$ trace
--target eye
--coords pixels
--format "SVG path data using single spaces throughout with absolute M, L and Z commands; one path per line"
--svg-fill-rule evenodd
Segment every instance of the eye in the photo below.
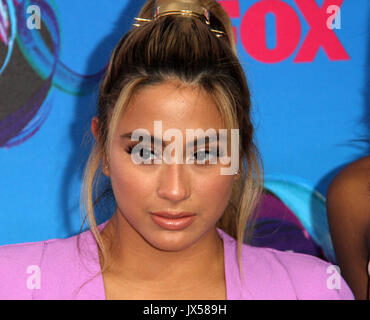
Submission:
M 154 159 L 154 156 L 157 156 L 153 149 L 146 148 L 140 148 L 140 149 L 133 152 L 134 151 L 132 151 L 135 145 L 130 145 L 126 151 L 130 154 L 134 154 L 134 156 L 139 157 L 143 160 L 146 161 L 144 160 Z
M 196 158 L 196 160 L 199 161 L 209 160 L 210 154 L 209 150 L 204 150 L 200 151 L 196 153 L 195 152 Z
M 213 158 L 218 158 L 224 154 L 217 149 L 218 148 L 214 148 L 210 150 L 209 149 L 205 150 L 197 151 L 199 152 L 194 153 L 195 157 L 194 156 L 194 161 L 197 165 L 198 160 L 200 163 L 198 164 L 205 164 L 201 162 L 206 162 Z

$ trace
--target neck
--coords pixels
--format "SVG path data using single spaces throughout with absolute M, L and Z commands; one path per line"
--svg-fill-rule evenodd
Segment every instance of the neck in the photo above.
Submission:
M 103 239 L 103 243 L 109 248 L 106 262 L 107 266 L 107 273 L 113 276 L 121 282 L 139 288 L 144 288 L 148 290 L 154 289 L 158 291 L 193 289 L 211 284 L 219 279 L 224 277 L 224 256 L 223 241 L 219 235 L 215 227 L 202 236 L 196 243 L 187 248 L 180 251 L 166 251 L 160 250 L 154 247 L 149 243 L 131 226 L 120 212 L 117 210 L 101 233 Z

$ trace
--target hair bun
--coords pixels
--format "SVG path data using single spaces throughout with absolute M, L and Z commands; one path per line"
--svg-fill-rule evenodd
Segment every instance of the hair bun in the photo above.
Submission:
M 188 15 L 192 16 L 203 17 L 206 23 L 210 25 L 210 30 L 214 32 L 218 36 L 223 35 L 231 46 L 233 52 L 236 54 L 236 46 L 234 38 L 234 34 L 230 18 L 221 5 L 215 0 L 148 0 L 144 5 L 139 13 L 138 17 L 144 20 L 152 19 L 156 16 L 159 16 L 171 14 L 175 11 L 179 14 L 178 12 L 180 8 L 185 11 L 189 10 Z M 139 26 L 139 24 L 135 24 L 135 26 Z M 162 6 L 163 12 L 161 9 Z
M 229 16 L 220 3 L 215 0 L 198 0 L 199 3 L 206 8 L 210 13 L 210 17 L 211 27 L 214 29 L 220 30 L 226 33 L 227 39 L 231 47 L 236 55 L 236 46 L 232 24 Z

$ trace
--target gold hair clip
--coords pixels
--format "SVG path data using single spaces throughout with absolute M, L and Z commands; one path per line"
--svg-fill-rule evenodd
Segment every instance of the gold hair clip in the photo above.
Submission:
M 143 23 L 155 20 L 162 16 L 173 15 L 194 16 L 203 20 L 206 24 L 210 26 L 210 15 L 208 10 L 204 7 L 197 3 L 193 0 L 183 0 L 179 1 L 167 0 L 160 0 L 154 10 L 153 19 L 147 19 L 135 17 L 136 24 L 135 22 L 132 26 L 139 27 Z M 209 28 L 218 37 L 225 35 L 225 32 Z

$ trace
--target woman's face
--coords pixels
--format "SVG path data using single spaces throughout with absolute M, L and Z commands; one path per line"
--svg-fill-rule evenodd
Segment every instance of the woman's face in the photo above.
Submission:
M 223 127 L 216 105 L 212 99 L 205 91 L 182 87 L 177 89 L 173 82 L 167 82 L 154 86 L 148 86 L 140 90 L 132 99 L 119 124 L 112 142 L 112 148 L 110 153 L 109 168 L 103 172 L 110 177 L 119 213 L 129 227 L 139 234 L 149 243 L 160 250 L 177 251 L 189 247 L 214 228 L 216 223 L 221 217 L 229 201 L 234 175 L 220 175 L 220 168 L 225 165 L 217 161 L 217 164 L 186 164 L 186 158 L 201 159 L 207 158 L 207 154 L 198 153 L 194 143 L 194 151 L 190 154 L 186 149 L 186 129 L 201 129 L 206 130 L 212 128 L 217 131 Z M 133 155 L 136 160 L 140 155 L 144 159 L 162 159 L 162 164 L 138 164 L 133 161 L 128 150 L 140 142 L 123 136 L 137 129 L 147 129 L 150 134 L 158 138 L 154 132 L 154 120 L 162 121 L 162 135 L 168 129 L 176 128 L 181 131 L 182 135 L 181 141 L 176 138 L 176 145 L 183 144 L 183 163 L 175 163 L 169 164 L 164 161 L 162 149 L 155 149 L 154 144 L 145 145 L 147 149 Z M 181 226 L 175 230 L 162 225 L 163 219 L 155 217 L 154 213 L 163 212 L 187 212 L 193 214 L 192 218 L 182 219 L 186 222 L 192 221 L 189 225 Z M 198 145 L 198 152 L 204 150 L 210 150 L 212 157 L 212 147 L 217 146 L 217 141 L 204 145 Z M 175 140 L 173 136 L 171 141 L 164 141 L 164 148 Z M 170 155 L 175 156 L 175 152 Z

